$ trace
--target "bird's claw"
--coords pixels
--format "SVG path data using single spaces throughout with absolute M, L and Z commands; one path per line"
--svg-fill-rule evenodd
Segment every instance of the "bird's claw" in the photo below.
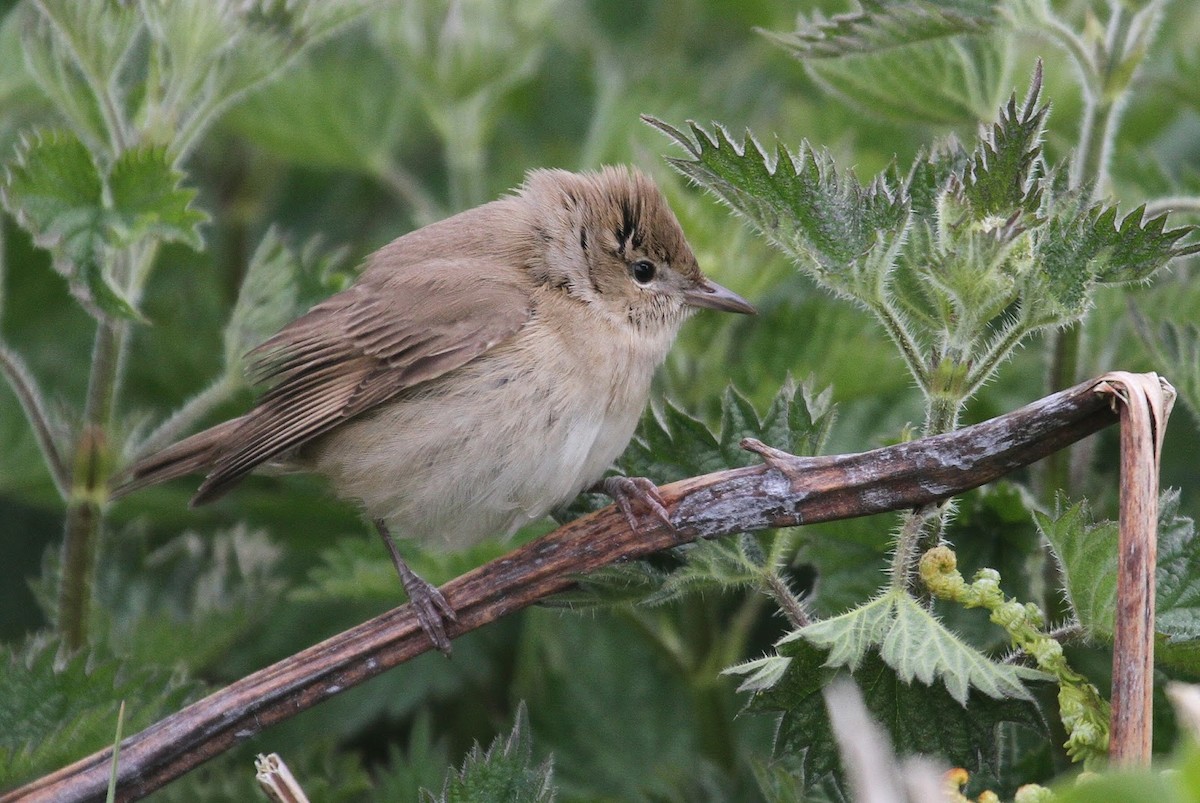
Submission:
M 675 529 L 657 486 L 649 479 L 642 477 L 613 476 L 604 479 L 598 485 L 599 490 L 612 498 L 617 504 L 632 531 L 638 532 L 641 528 L 633 506 L 634 501 L 638 502 L 666 527 L 671 530 Z
M 440 652 L 449 657 L 452 651 L 451 644 L 446 632 L 446 622 L 457 622 L 457 615 L 440 591 L 432 584 L 415 574 L 411 574 L 406 578 L 402 578 L 403 585 L 411 603 L 415 610 L 419 625 Z

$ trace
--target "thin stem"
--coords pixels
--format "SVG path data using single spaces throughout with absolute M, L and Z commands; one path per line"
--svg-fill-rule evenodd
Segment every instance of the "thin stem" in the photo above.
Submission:
M 410 207 L 417 225 L 422 226 L 435 222 L 445 216 L 440 206 L 430 193 L 426 191 L 419 181 L 413 174 L 391 159 L 383 158 L 373 168 L 375 176 L 390 189 L 395 196 Z
M 138 443 L 127 450 L 130 455 L 137 456 L 144 455 L 161 448 L 177 438 L 219 405 L 226 401 L 241 385 L 241 381 L 234 373 L 226 371 L 214 382 L 195 395 Z
M 1033 331 L 1023 307 L 1021 315 L 1009 323 L 998 337 L 994 338 L 983 357 L 968 370 L 963 392 L 964 398 L 970 398 L 988 381 L 1002 362 L 1006 360 L 1022 339 Z
M 1153 200 L 1146 202 L 1145 215 L 1148 219 L 1165 213 L 1200 214 L 1200 196 L 1172 196 Z
M 114 156 L 126 150 L 129 145 L 128 134 L 125 123 L 110 91 L 110 87 L 105 78 L 94 73 L 80 54 L 78 47 L 69 30 L 51 11 L 42 0 L 35 0 L 35 4 L 41 14 L 49 23 L 86 79 L 90 89 L 95 97 L 110 134 L 112 154 Z
M 930 378 L 929 369 L 921 353 L 921 349 L 911 336 L 907 327 L 901 318 L 901 314 L 894 308 L 885 296 L 878 301 L 870 304 L 870 308 L 898 348 L 906 364 L 920 388 L 928 394 L 930 386 Z
M 917 509 L 905 513 L 900 530 L 897 536 L 889 571 L 891 588 L 895 590 L 907 590 L 909 579 L 916 564 L 920 549 L 924 528 L 936 506 L 926 505 Z
M 765 578 L 766 590 L 770 597 L 775 601 L 793 629 L 799 629 L 810 623 L 810 618 L 802 602 L 779 573 L 773 570 L 766 573 Z
M 40 392 L 33 377 L 18 354 L 0 343 L 0 371 L 5 377 L 20 403 L 36 439 L 44 460 L 57 490 L 64 501 L 68 498 L 71 479 L 71 473 L 55 439 L 54 432 Z

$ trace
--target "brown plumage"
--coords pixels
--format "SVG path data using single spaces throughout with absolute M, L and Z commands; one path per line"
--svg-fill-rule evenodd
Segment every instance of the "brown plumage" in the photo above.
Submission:
M 458 547 L 493 533 L 511 532 L 595 483 L 627 443 L 648 397 L 650 381 L 684 319 L 698 306 L 749 313 L 747 302 L 704 278 L 673 214 L 653 182 L 636 171 L 610 167 L 592 174 L 534 170 L 518 192 L 401 237 L 370 256 L 357 283 L 319 304 L 252 352 L 252 377 L 267 388 L 252 410 L 133 463 L 114 496 L 189 473 L 206 473 L 192 504 L 215 500 L 264 463 L 322 473 L 341 496 L 357 500 L 382 529 L 398 525 L 404 535 Z

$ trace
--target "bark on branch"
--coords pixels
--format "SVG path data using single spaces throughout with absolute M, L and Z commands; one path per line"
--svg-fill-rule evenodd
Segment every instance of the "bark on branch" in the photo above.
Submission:
M 1043 457 L 1118 421 L 1112 388 L 1102 377 L 1047 397 L 1011 413 L 953 432 L 858 454 L 808 458 L 794 457 L 753 441 L 743 445 L 765 456 L 765 464 L 689 478 L 660 489 L 677 531 L 660 527 L 634 534 L 613 506 L 575 521 L 445 585 L 442 591 L 459 616 L 447 629 L 451 637 L 473 630 L 571 586 L 573 576 L 701 538 L 849 518 L 933 503 L 981 485 Z M 120 745 L 118 800 L 138 799 L 264 729 L 430 649 L 410 607 L 406 604 L 246 677 L 130 737 Z M 0 801 L 91 801 L 105 798 L 112 753 L 108 748 L 0 797 Z

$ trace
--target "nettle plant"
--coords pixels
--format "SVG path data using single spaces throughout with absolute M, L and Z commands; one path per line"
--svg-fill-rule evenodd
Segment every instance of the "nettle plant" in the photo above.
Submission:
M 646 117 L 688 153 L 670 161 L 680 172 L 718 197 L 790 258 L 819 285 L 868 311 L 893 340 L 925 403 L 925 435 L 955 430 L 965 404 L 1034 333 L 1067 327 L 1088 312 L 1098 287 L 1143 282 L 1176 258 L 1200 250 L 1184 242 L 1193 227 L 1166 229 L 1166 214 L 1148 217 L 1141 207 L 1122 216 L 1112 202 L 1093 200 L 1092 186 L 1070 182 L 1068 167 L 1047 162 L 1042 143 L 1048 110 L 1041 102 L 1041 64 L 1022 103 L 1014 96 L 970 146 L 952 137 L 927 148 L 903 172 L 894 167 L 865 183 L 836 166 L 830 153 L 804 144 L 795 152 L 778 143 L 770 153 L 749 134 L 739 143 L 722 128 L 690 124 L 688 132 Z M 970 584 L 958 574 L 955 555 L 946 541 L 955 508 L 945 505 L 904 514 L 894 536 L 887 582 L 873 597 L 839 616 L 817 620 L 804 611 L 771 561 L 789 553 L 777 545 L 698 545 L 688 567 L 662 579 L 667 593 L 729 585 L 757 585 L 778 602 L 793 628 L 772 654 L 734 667 L 754 710 L 782 712 L 775 748 L 780 755 L 801 756 L 804 780 L 815 787 L 831 779 L 839 767 L 820 692 L 840 674 L 851 672 L 903 751 L 932 754 L 975 770 L 983 781 L 997 781 L 1016 725 L 1048 737 L 1034 693 L 1046 683 L 1056 683 L 1068 754 L 1091 765 L 1106 753 L 1109 708 L 1094 686 L 1067 664 L 1039 606 L 1004 596 L 998 571 L 982 568 Z M 1092 590 L 1108 600 L 1071 611 L 1090 636 L 1111 636 L 1113 577 L 1092 547 L 1088 563 L 1077 554 L 1088 530 L 1098 529 L 1078 506 L 1036 519 L 1064 561 L 1068 600 L 1095 600 Z M 930 612 L 930 596 L 985 610 L 1034 666 L 983 651 Z M 808 392 L 810 436 L 828 427 L 826 407 Z M 1163 506 L 1164 530 L 1191 534 L 1191 521 L 1177 517 L 1171 499 Z M 1185 643 L 1200 635 L 1191 621 L 1172 637 Z M 1176 579 L 1159 596 L 1177 599 L 1186 580 Z M 633 451 L 625 469 L 643 470 Z M 1187 559 L 1176 551 L 1164 560 Z M 1116 550 L 1112 537 L 1098 540 Z

